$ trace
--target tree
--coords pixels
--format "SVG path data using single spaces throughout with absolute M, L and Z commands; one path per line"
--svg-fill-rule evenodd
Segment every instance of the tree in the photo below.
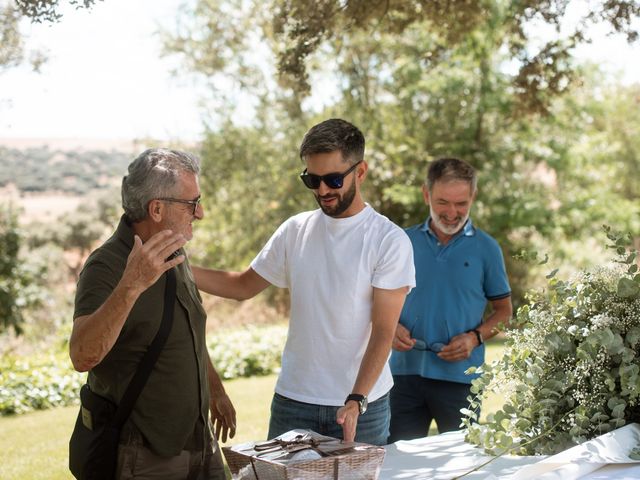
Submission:
M 572 50 L 577 44 L 590 41 L 589 32 L 595 24 L 605 23 L 615 32 L 624 34 L 629 41 L 636 41 L 639 35 L 633 23 L 640 17 L 640 2 L 633 0 L 574 2 L 570 0 L 482 1 L 456 0 L 406 0 L 395 2 L 384 0 L 322 0 L 272 0 L 273 32 L 279 41 L 277 51 L 279 73 L 290 80 L 289 86 L 304 94 L 310 90 L 307 71 L 310 57 L 325 44 L 339 45 L 347 38 L 362 32 L 374 37 L 386 33 L 400 35 L 407 29 L 420 25 L 439 35 L 440 41 L 431 44 L 423 53 L 430 62 L 439 62 L 451 47 L 466 43 L 470 35 L 483 30 L 487 22 L 491 22 L 498 16 L 502 18 L 504 34 L 493 39 L 519 63 L 519 70 L 511 81 L 523 108 L 532 112 L 546 112 L 550 98 L 565 91 L 574 75 L 569 62 Z M 531 41 L 537 34 L 531 27 L 535 23 L 548 25 L 556 31 L 556 36 L 548 39 L 535 49 Z M 572 31 L 563 38 L 559 35 L 562 26 L 567 24 L 567 17 L 577 12 L 579 18 Z
M 12 329 L 18 334 L 22 333 L 24 320 L 24 309 L 37 305 L 39 300 L 37 292 L 34 288 L 36 284 L 35 278 L 45 272 L 33 272 L 24 266 L 19 256 L 22 239 L 18 229 L 16 216 L 11 206 L 3 205 L 0 209 L 0 333 Z
M 20 17 L 18 10 L 9 2 L 0 2 L 0 72 L 3 70 L 19 64 L 23 58 L 23 47 L 22 40 L 19 34 L 18 26 Z
M 56 222 L 32 224 L 28 235 L 26 239 L 28 248 L 34 250 L 53 244 L 58 247 L 64 252 L 63 256 L 73 280 L 77 282 L 81 270 L 87 256 L 99 240 L 104 239 L 117 223 L 120 209 L 117 204 L 117 193 L 114 188 L 104 192 L 93 201 L 89 201 L 80 205 L 71 215 L 64 215 L 58 218 Z
M 4 70 L 16 66 L 25 60 L 24 44 L 20 33 L 19 22 L 24 17 L 29 18 L 36 23 L 60 21 L 61 17 L 59 0 L 0 0 L 0 73 Z M 36 71 L 47 59 L 41 51 L 35 51 L 30 53 L 29 61 Z M 68 0 L 69 4 L 78 8 L 90 8 L 97 0 Z
M 232 113 L 206 136 L 202 189 L 208 189 L 214 212 L 226 212 L 209 223 L 209 256 L 213 264 L 237 267 L 259 249 L 281 220 L 309 205 L 309 194 L 297 185 L 297 147 L 304 131 L 318 120 L 334 116 L 347 118 L 362 128 L 367 138 L 367 160 L 371 167 L 365 189 L 367 201 L 402 227 L 423 220 L 427 212 L 419 191 L 429 160 L 444 155 L 457 155 L 471 162 L 480 174 L 480 193 L 474 209 L 474 220 L 501 241 L 517 299 L 526 288 L 531 269 L 512 261 L 512 255 L 522 250 L 545 247 L 564 249 L 570 239 L 590 235 L 612 217 L 601 207 L 619 202 L 619 192 L 603 188 L 600 179 L 611 162 L 611 157 L 597 161 L 580 153 L 585 139 L 596 135 L 587 113 L 602 108 L 594 94 L 598 80 L 576 63 L 566 54 L 547 64 L 554 73 L 566 77 L 566 81 L 540 82 L 530 95 L 516 85 L 518 76 L 505 67 L 514 57 L 508 48 L 522 32 L 514 31 L 513 9 L 522 5 L 499 1 L 467 2 L 474 13 L 456 23 L 460 12 L 441 17 L 441 24 L 435 25 L 433 14 L 404 12 L 404 20 L 391 29 L 388 17 L 398 21 L 399 12 L 385 14 L 376 30 L 361 28 L 359 23 L 330 31 L 342 33 L 318 44 L 308 55 L 310 85 L 319 85 L 318 76 L 324 67 L 339 92 L 328 106 L 317 107 L 304 100 L 300 89 L 282 78 L 275 82 L 278 54 L 285 48 L 282 35 L 272 23 L 280 12 L 257 8 L 259 4 L 240 0 L 226 2 L 200 0 L 193 11 L 180 19 L 178 28 L 165 43 L 169 51 L 181 52 L 190 68 L 210 78 L 214 87 L 220 78 L 232 79 L 240 94 L 231 98 L 219 98 L 219 111 L 233 112 L 238 98 L 249 96 L 254 99 L 255 115 L 250 127 L 235 127 Z M 318 9 L 305 9 L 306 14 L 318 13 L 315 23 L 330 22 L 321 8 L 335 2 L 314 2 Z M 613 220 L 630 225 L 631 212 L 619 211 Z M 553 2 L 528 2 L 539 6 L 526 14 L 530 17 Z M 311 22 L 298 22 L 302 29 L 318 26 Z M 302 15 L 302 9 L 290 8 L 289 16 Z M 275 199 L 279 209 L 265 211 Z M 308 5 L 300 0 L 289 5 Z M 582 82 L 569 82 L 573 75 Z M 415 2 L 394 2 L 406 6 Z M 340 3 L 353 6 L 359 2 Z
M 60 0 L 14 0 L 21 14 L 29 18 L 33 21 L 39 23 L 44 21 L 49 22 L 59 21 L 62 17 L 60 10 Z M 68 4 L 77 8 L 90 8 L 97 0 L 67 0 Z

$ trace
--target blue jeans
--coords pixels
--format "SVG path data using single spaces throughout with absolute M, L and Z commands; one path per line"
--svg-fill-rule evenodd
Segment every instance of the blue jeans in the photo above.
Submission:
M 305 403 L 293 400 L 275 393 L 271 405 L 271 414 L 268 437 L 270 439 L 294 429 L 309 429 L 326 436 L 342 439 L 343 434 L 342 426 L 336 423 L 336 412 L 341 407 L 333 406 L 325 406 Z M 390 414 L 389 393 L 373 402 L 369 403 L 367 411 L 358 418 L 355 441 L 377 445 L 385 445 L 389 432 Z
M 390 401 L 391 405 L 391 419 L 389 444 L 400 440 L 407 440 L 424 437 L 428 434 L 431 422 L 435 419 L 439 434 L 460 429 L 462 415 L 460 409 L 469 407 L 468 397 L 471 385 L 467 384 L 424 378 L 417 375 L 393 375 L 394 385 L 391 391 Z

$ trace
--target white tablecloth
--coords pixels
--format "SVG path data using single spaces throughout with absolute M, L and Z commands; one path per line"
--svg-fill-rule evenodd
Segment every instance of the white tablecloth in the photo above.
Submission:
M 514 456 L 506 455 L 495 459 L 478 470 L 463 477 L 464 479 L 483 480 L 507 479 L 512 480 L 567 480 L 640 479 L 640 461 L 630 459 L 628 455 L 632 448 L 640 445 L 640 424 L 631 424 L 553 456 Z M 378 480 L 420 480 L 425 479 L 448 480 L 456 478 L 489 461 L 492 457 L 483 454 L 482 450 L 464 442 L 464 434 L 460 432 L 450 432 L 445 434 L 408 441 L 397 442 L 386 447 L 386 457 Z

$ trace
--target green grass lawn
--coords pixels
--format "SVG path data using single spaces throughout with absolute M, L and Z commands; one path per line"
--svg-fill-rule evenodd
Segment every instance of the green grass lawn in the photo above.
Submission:
M 68 441 L 77 415 L 78 407 L 68 407 L 42 411 L 11 417 L 0 417 L 0 480 L 65 480 L 72 479 L 67 466 Z M 275 374 L 269 376 L 238 379 L 226 382 L 225 386 L 238 412 L 238 428 L 236 436 L 227 445 L 266 438 L 267 433 L 270 403 L 276 378 Z M 488 413 L 494 411 L 502 405 L 502 400 L 497 396 L 493 396 L 483 406 L 483 418 Z M 502 349 L 501 342 L 493 342 L 488 350 L 487 361 L 497 357 Z
M 78 406 L 45 410 L 17 416 L 0 418 L 0 480 L 68 480 L 73 478 L 68 470 L 68 442 L 77 416 Z M 226 382 L 225 386 L 238 412 L 238 430 L 235 438 L 226 444 L 233 444 L 256 439 L 266 438 L 270 403 L 276 378 L 276 375 L 239 379 Z

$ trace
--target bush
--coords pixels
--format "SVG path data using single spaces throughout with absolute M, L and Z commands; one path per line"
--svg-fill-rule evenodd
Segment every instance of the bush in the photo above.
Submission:
M 20 414 L 32 411 L 54 407 L 78 404 L 80 388 L 86 380 L 86 373 L 75 372 L 72 368 L 66 350 L 56 353 L 31 356 L 4 355 L 0 363 L 0 415 Z M 286 326 L 266 326 L 264 327 L 250 327 L 240 330 L 219 333 L 208 339 L 208 344 L 212 361 L 222 379 L 271 374 L 278 371 L 287 330 Z
M 506 347 L 502 358 L 490 365 L 483 365 L 480 370 L 482 375 L 472 383 L 472 392 L 477 394 L 466 414 L 467 441 L 484 447 L 489 453 L 552 454 L 639 419 L 640 389 L 640 277 L 636 263 L 636 252 L 627 252 L 622 239 L 607 231 L 620 257 L 617 263 L 579 274 L 569 282 L 555 279 L 555 272 L 549 275 L 548 291 L 530 295 L 531 304 L 518 309 L 517 328 L 507 333 Z M 506 399 L 503 408 L 487 418 L 485 426 L 473 422 L 477 417 L 474 411 L 488 391 L 501 390 Z
M 74 371 L 71 367 L 67 356 L 62 354 L 50 355 L 31 358 L 19 358 L 12 356 L 7 356 L 0 361 L 0 415 L 19 414 L 53 407 L 70 405 L 78 403 L 78 393 L 81 386 L 85 381 L 86 375 Z
M 255 375 L 265 375 L 280 371 L 281 355 L 286 338 L 287 327 L 280 325 L 257 327 L 251 326 L 245 329 L 218 333 L 208 340 L 209 350 L 212 362 L 222 379 L 230 379 L 238 377 L 247 377 Z

